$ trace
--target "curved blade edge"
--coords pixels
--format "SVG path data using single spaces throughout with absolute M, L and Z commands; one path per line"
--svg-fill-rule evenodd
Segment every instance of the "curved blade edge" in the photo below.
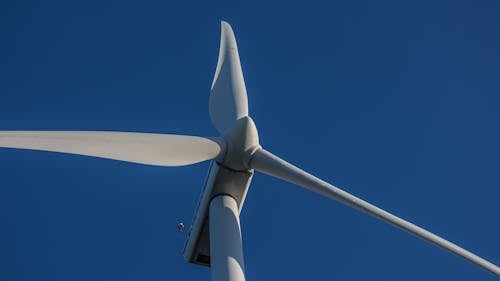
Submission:
M 281 159 L 264 149 L 256 151 L 249 165 L 256 170 L 264 173 L 298 185 L 327 197 L 338 201 L 397 227 L 447 250 L 475 264 L 480 266 L 496 275 L 500 275 L 500 268 L 496 265 L 457 245 L 412 223 L 398 217 L 371 204 L 318 178 Z
M 97 157 L 156 166 L 182 166 L 216 158 L 221 152 L 221 146 L 215 139 L 193 136 L 162 134 L 126 132 L 92 131 L 0 131 L 0 147 L 9 148 L 28 149 L 75 154 Z
M 243 76 L 236 40 L 231 26 L 227 22 L 221 21 L 221 36 L 218 62 L 211 89 L 209 101 L 209 109 L 210 117 L 215 128 L 222 134 L 235 121 L 240 118 L 248 115 L 248 104 L 246 88 Z

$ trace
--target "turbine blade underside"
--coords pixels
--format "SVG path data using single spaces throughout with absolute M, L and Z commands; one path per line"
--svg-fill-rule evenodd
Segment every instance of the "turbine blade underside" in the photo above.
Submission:
M 310 190 L 354 208 L 404 230 L 418 237 L 428 241 L 470 261 L 497 275 L 500 275 L 500 268 L 496 265 L 455 244 L 436 235 L 416 225 L 398 217 L 371 204 L 318 178 L 304 171 L 263 149 L 259 149 L 253 156 L 250 165 L 253 169 L 295 184 Z
M 192 164 L 217 157 L 221 151 L 220 145 L 212 139 L 193 136 L 162 134 L 125 132 L 94 131 L 0 131 L 0 147 L 9 148 L 29 149 L 47 151 L 77 154 L 124 161 L 149 165 L 164 166 L 180 166 Z
M 211 89 L 209 101 L 209 109 L 210 117 L 215 128 L 222 134 L 235 121 L 240 118 L 248 115 L 248 105 L 246 88 L 241 67 L 237 45 L 233 30 L 229 24 L 223 21 L 221 24 L 221 36 L 218 62 Z

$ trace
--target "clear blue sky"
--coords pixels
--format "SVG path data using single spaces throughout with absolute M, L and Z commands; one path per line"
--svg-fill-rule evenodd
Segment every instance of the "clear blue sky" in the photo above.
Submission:
M 77 4 L 66 1 L 6 1 L 0 2 L 0 130 L 109 130 L 216 135 L 208 116 L 208 95 L 217 60 L 221 19 L 229 21 L 235 30 L 248 91 L 251 115 L 259 129 L 261 144 L 277 155 L 366 200 L 422 226 L 500 265 L 500 5 L 498 1 L 417 1 L 408 5 L 397 1 L 317 1 L 272 3 L 268 1 L 215 1 L 210 5 L 187 1 L 83 1 Z M 209 269 L 186 263 L 181 256 L 185 236 L 176 229 L 177 222 L 190 223 L 209 163 L 179 168 L 159 168 L 72 155 L 0 149 L 0 280 L 131 280 L 210 280 Z M 493 275 L 453 255 L 375 219 L 287 183 L 256 174 L 241 215 L 247 280 L 498 280 Z

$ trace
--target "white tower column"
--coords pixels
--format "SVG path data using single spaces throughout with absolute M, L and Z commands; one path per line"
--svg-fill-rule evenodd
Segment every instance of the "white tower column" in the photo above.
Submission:
M 212 199 L 210 204 L 209 215 L 210 243 L 211 269 L 211 273 L 212 281 L 245 281 L 241 231 L 239 217 L 239 212 L 237 204 L 233 197 L 226 195 L 220 195 Z

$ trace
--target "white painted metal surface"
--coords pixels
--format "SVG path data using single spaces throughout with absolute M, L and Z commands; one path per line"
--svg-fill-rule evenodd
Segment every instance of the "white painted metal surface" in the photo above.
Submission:
M 210 247 L 209 226 L 211 222 L 209 214 L 209 206 L 212 199 L 220 195 L 229 195 L 236 200 L 238 208 L 238 213 L 242 209 L 247 192 L 253 176 L 253 170 L 249 171 L 237 171 L 228 168 L 215 161 L 212 164 L 199 201 L 192 224 L 190 228 L 184 249 L 184 257 L 187 261 L 201 265 L 210 266 L 211 262 Z
M 241 231 L 239 217 L 239 212 L 236 200 L 230 196 L 226 195 L 221 195 L 212 199 L 210 206 L 210 236 L 211 248 L 210 250 L 212 259 L 211 270 L 212 281 L 245 281 L 244 270 L 244 266 Z
M 180 135 L 145 133 L 119 132 L 91 131 L 0 131 L 0 147 L 11 148 L 29 149 L 85 155 L 150 165 L 165 166 L 183 166 L 215 158 L 222 152 L 222 146 L 213 139 L 201 137 Z

